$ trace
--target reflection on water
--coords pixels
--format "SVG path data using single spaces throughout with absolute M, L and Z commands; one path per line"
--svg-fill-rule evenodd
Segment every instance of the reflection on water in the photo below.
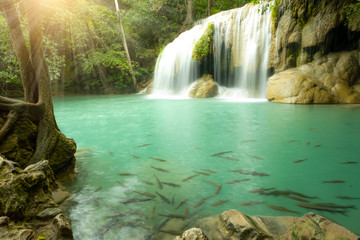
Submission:
M 75 202 L 70 214 L 76 239 L 117 239 L 120 235 L 132 239 L 142 239 L 154 230 L 159 231 L 167 217 L 175 218 L 181 226 L 186 227 L 190 219 L 217 214 L 232 208 L 250 215 L 268 215 L 275 216 L 286 215 L 299 216 L 311 211 L 323 214 L 359 234 L 360 230 L 357 220 L 360 210 L 348 206 L 359 205 L 360 189 L 357 185 L 360 166 L 360 151 L 358 147 L 360 108 L 348 105 L 335 105 L 309 106 L 276 104 L 265 102 L 231 102 L 218 99 L 190 99 L 180 100 L 146 99 L 143 95 L 119 96 L 68 97 L 55 99 L 55 112 L 60 129 L 68 136 L 74 138 L 78 145 L 78 179 L 70 188 L 76 193 Z M 346 208 L 313 209 L 320 203 L 333 203 Z

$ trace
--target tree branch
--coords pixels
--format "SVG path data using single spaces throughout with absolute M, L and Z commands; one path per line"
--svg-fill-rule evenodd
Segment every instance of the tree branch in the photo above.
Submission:
M 8 113 L 7 118 L 7 119 L 3 125 L 0 131 L 0 142 L 7 134 L 9 132 L 16 121 L 18 117 L 18 112 L 14 110 L 12 110 Z

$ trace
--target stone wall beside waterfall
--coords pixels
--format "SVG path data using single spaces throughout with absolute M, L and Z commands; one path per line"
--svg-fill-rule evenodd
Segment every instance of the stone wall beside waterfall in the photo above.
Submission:
M 348 0 L 326 0 L 316 1 L 310 0 L 302 1 L 298 0 L 292 1 L 282 0 L 277 9 L 277 15 L 274 23 L 269 63 L 269 67 L 274 74 L 268 81 L 267 97 L 270 101 L 286 103 L 360 103 L 360 25 L 352 22 L 347 22 L 344 12 L 345 7 L 354 1 Z

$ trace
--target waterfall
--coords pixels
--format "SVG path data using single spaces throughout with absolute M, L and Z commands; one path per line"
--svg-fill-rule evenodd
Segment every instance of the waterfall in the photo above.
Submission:
M 192 54 L 195 43 L 200 39 L 209 23 L 212 23 L 214 27 L 213 40 L 213 51 L 211 57 L 207 58 L 211 66 L 206 71 L 210 71 L 219 87 L 220 96 L 236 97 L 243 98 L 266 98 L 267 72 L 267 68 L 271 39 L 271 14 L 270 3 L 265 2 L 259 5 L 248 4 L 241 8 L 231 10 L 222 12 L 209 17 L 196 23 L 193 28 L 183 33 L 171 43 L 167 45 L 157 60 L 154 76 L 153 94 L 158 96 L 161 95 L 175 95 L 186 96 L 187 93 L 192 83 L 202 76 L 204 69 L 201 64 L 192 59 Z

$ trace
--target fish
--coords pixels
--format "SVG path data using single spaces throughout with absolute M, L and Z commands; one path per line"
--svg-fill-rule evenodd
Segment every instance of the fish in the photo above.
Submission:
M 205 180 L 201 180 L 204 182 L 206 182 L 213 186 L 217 188 L 220 186 L 215 183 L 211 181 Z
M 152 216 L 151 219 L 154 219 L 156 215 L 156 206 L 153 206 L 152 212 Z
M 97 198 L 94 198 L 94 202 L 96 207 L 100 207 L 100 204 Z
M 135 203 L 144 202 L 152 200 L 154 198 L 145 198 L 141 199 L 137 198 L 133 198 L 129 199 L 119 202 L 123 204 Z
M 200 169 L 203 171 L 209 172 L 210 173 L 214 173 L 214 174 L 218 172 L 208 169 Z
M 156 179 L 157 184 L 159 188 L 160 189 L 164 188 L 163 187 L 159 178 L 155 175 L 154 176 Z
M 120 181 L 116 181 L 118 184 L 124 188 L 129 188 L 121 182 Z
M 169 173 L 169 171 L 165 169 L 159 168 L 152 166 L 150 167 L 158 171 L 163 172 Z
M 257 172 L 251 172 L 250 175 L 255 176 L 260 176 L 261 177 L 266 176 L 270 176 L 270 174 Z
M 176 218 L 183 219 L 187 217 L 181 214 L 162 214 L 160 213 L 157 215 L 170 218 Z
M 163 195 L 157 192 L 155 193 L 166 203 L 170 205 L 171 204 L 170 200 Z
M 114 215 L 107 216 L 104 218 L 118 218 L 132 215 L 136 215 L 145 219 L 146 219 L 146 216 L 140 212 L 138 211 L 127 211 L 129 212 L 124 212 Z
M 197 150 L 201 150 L 198 146 L 194 145 L 194 146 Z
M 143 144 L 141 145 L 135 147 L 137 148 L 144 147 L 152 145 L 153 144 Z
M 249 157 L 260 160 L 265 160 L 263 158 L 253 155 L 248 154 Z
M 286 141 L 286 143 L 288 143 L 299 142 L 299 140 L 290 140 Z
M 265 192 L 276 189 L 274 188 L 260 188 L 258 189 L 257 189 L 249 191 L 251 193 L 261 193 Z
M 359 162 L 354 161 L 351 161 L 347 162 L 341 162 L 341 164 L 358 164 Z
M 113 156 L 113 152 L 109 151 L 109 155 Z
M 315 145 L 315 147 L 321 147 L 321 145 Z
M 244 202 L 239 205 L 244 206 L 249 206 L 254 205 L 263 204 L 266 202 L 258 201 L 260 202 L 252 201 L 247 201 L 249 202 Z
M 307 130 L 311 130 L 309 131 L 316 129 L 314 128 L 310 128 Z
M 134 176 L 137 174 L 127 173 L 120 173 L 117 175 L 122 176 Z
M 240 169 L 238 170 L 234 170 L 230 172 L 238 172 L 238 173 L 247 175 L 249 172 L 245 170 Z
M 242 179 L 240 180 L 238 179 L 231 181 L 225 183 L 230 184 L 238 183 L 251 180 L 251 178 L 246 178 L 248 179 Z
M 214 194 L 214 196 L 219 194 L 222 188 L 222 185 L 221 185 L 219 186 L 218 186 Z
M 299 214 L 299 212 L 285 208 L 280 206 L 272 205 L 268 205 L 269 208 L 280 211 L 293 213 L 298 214 Z
M 331 180 L 327 181 L 323 181 L 322 183 L 344 183 L 347 181 L 341 180 Z
M 344 196 L 336 196 L 336 198 L 347 200 L 360 200 L 360 197 L 356 197 Z
M 163 184 L 173 187 L 181 187 L 181 185 L 168 182 L 160 182 Z
M 295 195 L 299 197 L 311 199 L 315 199 L 319 197 L 314 196 L 310 196 L 297 192 L 290 190 L 289 190 L 284 191 L 288 194 L 290 194 Z
M 160 162 L 168 162 L 166 160 L 159 158 L 151 157 L 149 158 Z
M 228 202 L 232 200 L 220 200 L 218 201 L 213 203 L 209 206 L 218 206 Z
M 188 199 L 183 199 L 185 200 L 181 201 L 175 209 L 176 211 L 178 209 L 188 201 Z
M 340 205 L 332 203 L 316 203 L 316 205 L 321 206 L 332 208 L 344 208 L 342 209 L 350 208 L 355 209 L 355 205 Z
M 308 200 L 293 196 L 285 195 L 281 195 L 284 197 L 292 199 L 297 201 L 304 202 L 310 202 Z
M 139 191 L 133 190 L 132 191 L 138 194 L 152 198 L 155 198 L 156 196 L 156 195 L 146 192 Z
M 148 185 L 154 185 L 154 183 L 143 180 L 139 180 L 142 182 Z
M 256 142 L 256 140 L 243 140 L 245 141 L 241 141 L 244 142 Z
M 263 192 L 259 193 L 263 195 L 281 196 L 285 196 L 294 195 L 302 198 L 315 199 L 319 197 L 314 196 L 308 196 L 304 194 L 290 190 L 283 191 L 279 190 L 275 190 L 277 191 Z
M 241 161 L 239 159 L 225 156 L 220 156 L 218 157 L 222 158 L 234 161 Z
M 315 204 L 299 203 L 298 202 L 297 206 L 308 209 L 311 209 L 320 211 L 324 211 L 332 213 L 339 213 L 345 215 L 346 215 L 346 211 L 345 210 L 341 210 L 327 207 Z
M 307 143 L 306 141 L 306 146 L 310 145 L 310 141 L 308 141 Z
M 233 151 L 223 151 L 225 152 L 221 152 L 215 153 L 211 155 L 212 157 L 224 155 L 223 154 L 231 153 Z
M 128 154 L 134 158 L 139 159 L 140 157 L 136 155 L 132 154 Z
M 96 192 L 97 192 L 101 190 L 102 188 L 103 187 L 98 187 L 98 188 L 93 191 Z
M 211 195 L 202 199 L 194 205 L 194 208 L 198 208 L 199 207 L 209 199 L 215 196 L 216 195 Z
M 174 205 L 175 197 L 175 195 L 173 195 L 171 203 L 171 205 Z
M 292 162 L 294 163 L 298 163 L 308 160 L 307 157 L 306 159 L 302 159 L 294 161 Z
M 200 174 L 196 174 L 192 175 L 182 180 L 182 182 L 185 182 L 195 177 L 200 176 Z
M 211 174 L 202 172 L 196 171 L 192 171 L 192 172 L 203 175 L 209 176 Z

